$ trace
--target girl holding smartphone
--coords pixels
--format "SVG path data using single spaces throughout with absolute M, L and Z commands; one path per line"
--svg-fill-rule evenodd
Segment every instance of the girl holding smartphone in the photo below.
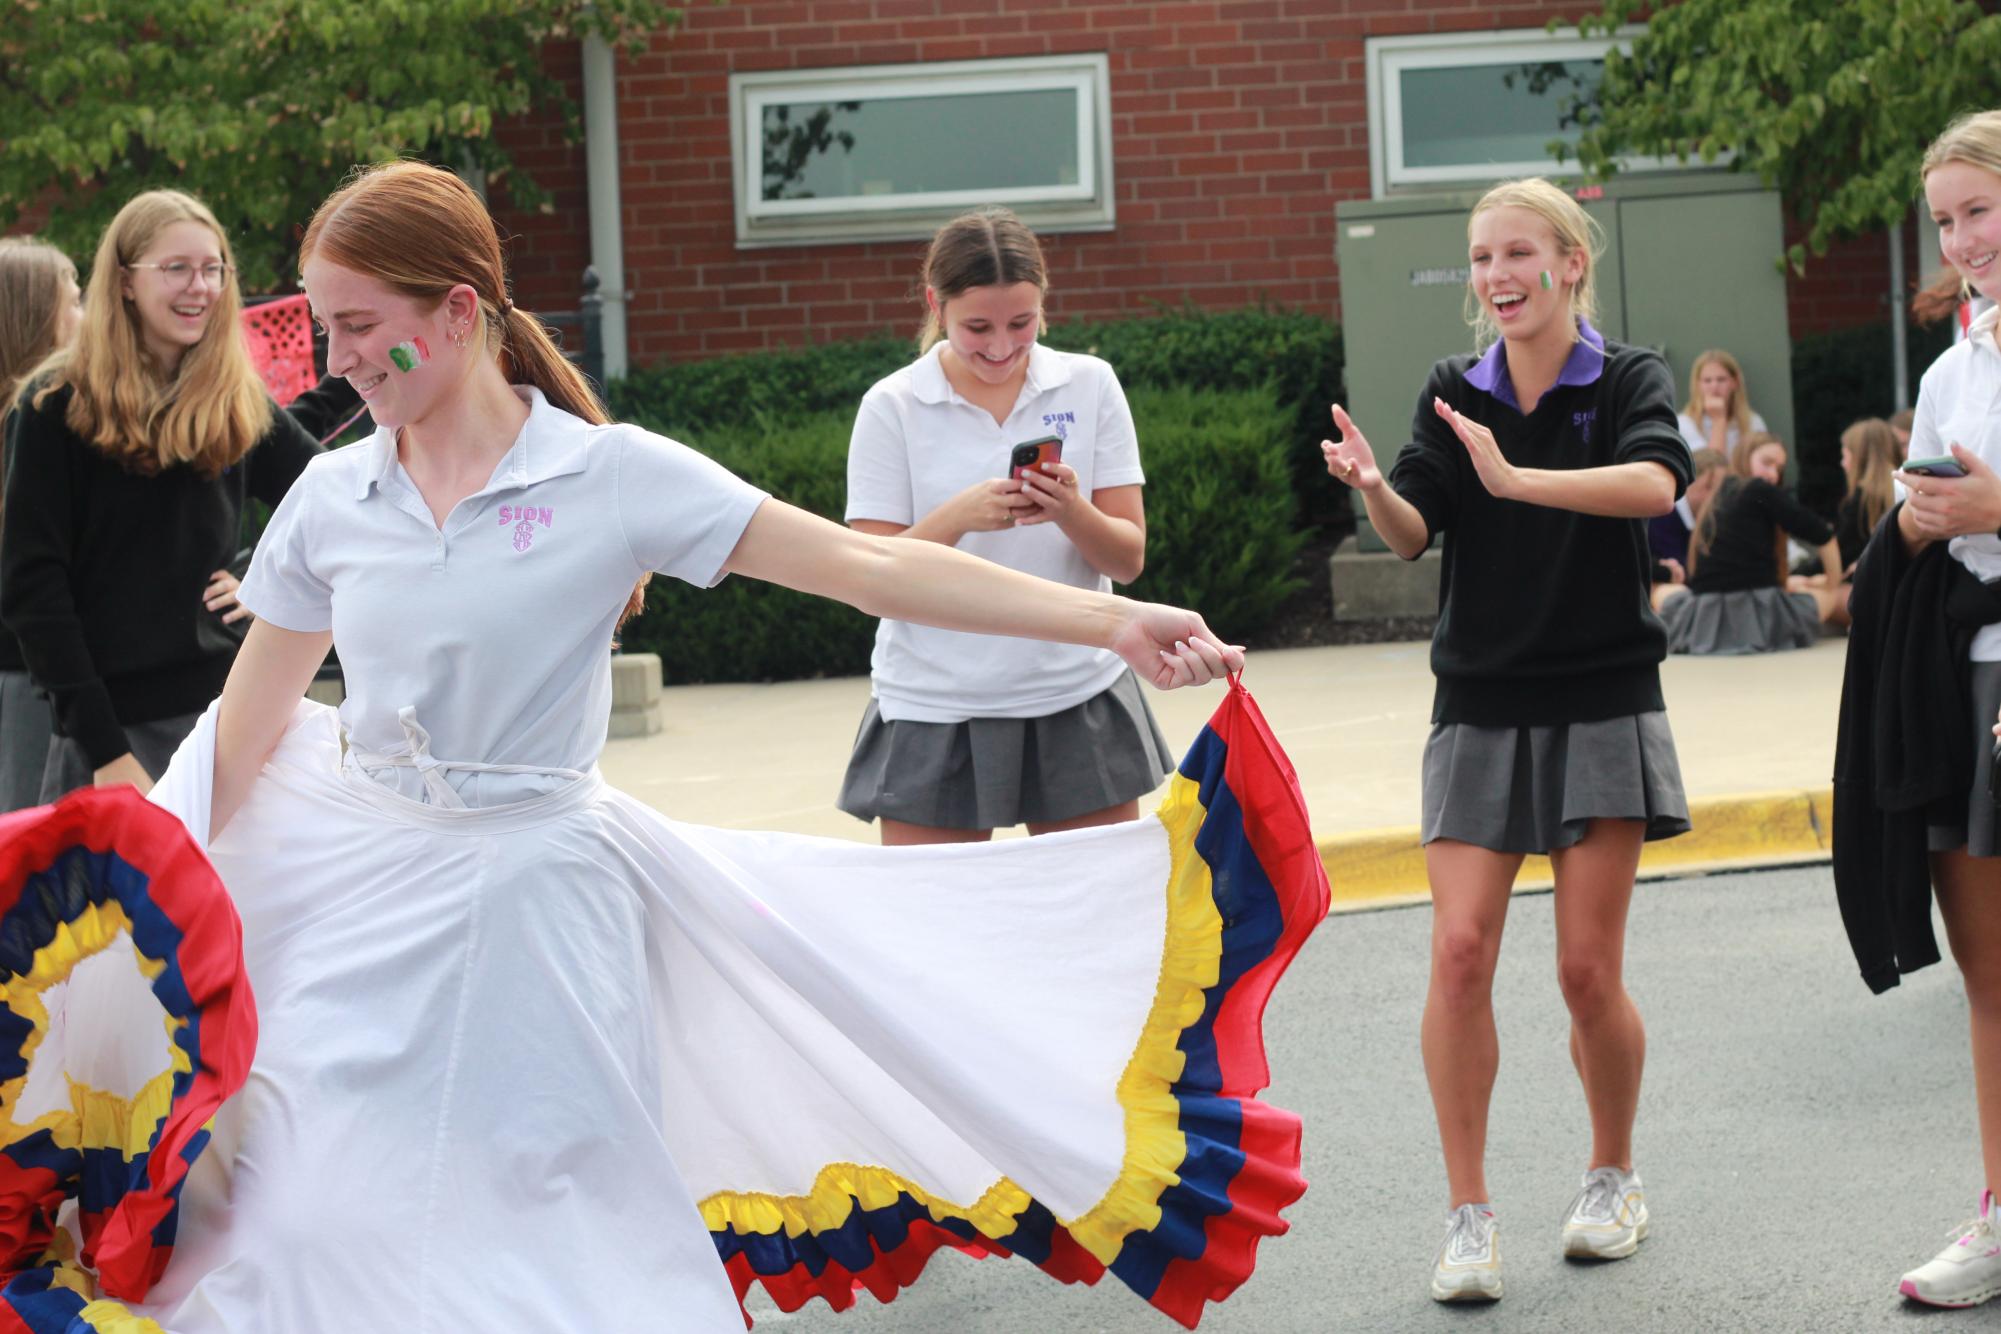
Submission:
M 1940 356 L 1923 377 L 1908 450 L 1913 461 L 1950 454 L 1954 468 L 1899 475 L 1908 496 L 1868 547 L 1855 573 L 1848 675 L 1844 684 L 1844 736 L 1836 759 L 1836 881 L 1847 914 L 1853 882 L 1843 876 L 1856 848 L 1867 848 L 1869 828 L 1843 820 L 1850 714 L 1856 704 L 1860 648 L 1885 633 L 1886 615 L 1918 580 L 1899 573 L 1943 541 L 1962 588 L 1909 612 L 1911 625 L 1946 623 L 1951 645 L 1971 661 L 1956 664 L 1969 685 L 1971 728 L 1961 753 L 1965 788 L 1948 779 L 1951 797 L 1922 813 L 1925 866 L 1916 867 L 1919 894 L 1926 874 L 1964 983 L 1970 1022 L 1977 1129 L 1984 1169 L 1977 1211 L 1935 1258 L 1903 1274 L 1899 1290 L 1908 1298 L 1935 1306 L 1969 1307 L 2001 1294 L 2001 1216 L 1993 1193 L 2001 1186 L 2001 851 L 1990 770 L 2001 703 L 2001 622 L 1974 628 L 1951 614 L 1954 602 L 2001 577 L 2001 478 L 2001 431 L 1992 409 L 2001 388 L 2000 310 L 1991 307 L 1972 322 L 1966 337 Z M 1958 119 L 1929 147 L 1921 168 L 1925 202 L 1939 228 L 1943 255 L 1960 277 L 1962 294 L 2001 299 L 2001 112 L 1989 111 Z M 1935 947 L 1926 958 L 1900 958 L 1888 973 L 1864 976 L 1877 991 L 1893 984 L 1897 973 L 1937 958 Z M 1858 792 L 1863 820 L 1876 824 L 1873 787 Z M 1949 721 L 1968 715 L 1942 705 L 1937 716 Z M 1894 598 L 1878 593 L 1885 583 L 1895 587 Z
M 1671 376 L 1658 353 L 1607 339 L 1592 327 L 1596 228 L 1570 195 L 1532 178 L 1492 188 L 1469 216 L 1469 315 L 1488 348 L 1437 363 L 1419 400 L 1410 440 L 1387 476 L 1341 406 L 1332 410 L 1342 440 L 1322 443 L 1330 472 L 1362 492 L 1371 523 L 1398 555 L 1413 560 L 1444 534 L 1440 606 L 1431 658 L 1438 685 L 1423 763 L 1423 834 L 1435 921 L 1421 1044 L 1443 1146 L 1449 1193 L 1447 1233 L 1435 1261 L 1430 1292 L 1439 1301 L 1499 1299 L 1503 1291 L 1495 1213 L 1484 1172 L 1488 1109 L 1498 1064 L 1491 986 L 1512 884 L 1527 853 L 1546 853 L 1554 864 L 1558 978 L 1571 1018 L 1571 1053 L 1582 1083 L 1593 1133 L 1582 1184 L 1561 1230 L 1565 1254 L 1610 1259 L 1632 1255 L 1649 1226 L 1632 1141 L 1646 1041 L 1640 1017 L 1622 982 L 1625 925 L 1642 843 L 1687 831 L 1689 819 L 1658 677 L 1666 636 L 1648 604 L 1650 564 L 1644 520 L 1668 512 L 1689 480 L 1689 453 L 1676 426 Z
M 1101 592 L 1139 577 L 1144 561 L 1143 475 L 1131 413 L 1115 374 L 1103 360 L 1040 346 L 1049 279 L 1035 234 L 1007 209 L 989 208 L 962 215 L 936 233 L 924 265 L 925 316 L 918 360 L 872 386 L 860 406 L 849 452 L 847 522 L 865 534 L 938 542 L 1073 587 Z M 1172 756 L 1131 672 L 1104 650 L 971 634 L 884 619 L 872 659 L 872 691 L 837 804 L 843 811 L 879 823 L 886 845 L 986 840 L 995 828 L 1025 823 L 1032 834 L 1125 821 L 1172 767 Z M 1054 436 L 1061 458 L 1014 467 L 1016 452 Z

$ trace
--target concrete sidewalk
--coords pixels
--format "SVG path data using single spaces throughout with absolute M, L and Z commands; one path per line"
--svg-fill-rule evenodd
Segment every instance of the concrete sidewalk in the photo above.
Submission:
M 1689 836 L 1650 846 L 1642 871 L 1654 875 L 1824 858 L 1836 714 L 1846 641 L 1833 638 L 1808 651 L 1735 658 L 1671 658 L 1664 667 L 1665 692 L 1696 828 Z M 1418 845 L 1419 767 L 1433 693 L 1426 643 L 1254 652 L 1244 678 L 1296 767 L 1340 907 L 1373 906 L 1424 894 L 1422 859 Z M 608 742 L 601 766 L 610 782 L 676 819 L 734 828 L 761 828 L 873 841 L 875 831 L 832 807 L 852 738 L 869 694 L 866 677 L 775 684 L 675 687 L 663 692 L 664 731 L 649 738 Z M 1172 746 L 1178 751 L 1191 740 L 1220 699 L 1221 686 L 1148 695 Z M 1547 863 L 1534 858 L 1521 877 L 1524 888 L 1547 882 Z

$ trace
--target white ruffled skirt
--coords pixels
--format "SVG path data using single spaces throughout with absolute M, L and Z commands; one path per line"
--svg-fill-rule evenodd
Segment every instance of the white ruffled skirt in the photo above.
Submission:
M 22 1172 L 25 1116 L 109 1182 L 63 1214 L 80 1256 L 47 1229 L 17 1228 L 0 1305 L 36 1331 L 105 1328 L 126 1310 L 179 1334 L 320 1334 L 340 1330 L 723 1331 L 742 1329 L 741 1293 L 761 1282 L 787 1310 L 817 1295 L 843 1308 L 861 1286 L 887 1301 L 939 1246 L 1026 1257 L 1062 1279 L 1093 1281 L 1108 1267 L 1154 1305 L 1190 1325 L 1249 1275 L 1258 1239 L 1285 1230 L 1277 1212 L 1300 1195 L 1298 1119 L 1254 1100 L 1268 1080 L 1259 1025 L 1268 990 L 1327 907 L 1326 885 L 1290 768 L 1240 687 L 1233 687 L 1156 816 L 1118 826 L 993 844 L 898 848 L 677 824 L 590 777 L 505 808 L 442 811 L 340 773 L 333 713 L 303 704 L 244 808 L 206 852 L 241 921 L 241 967 L 256 1004 L 220 1005 L 229 925 L 180 869 L 149 869 L 160 830 L 119 847 L 113 826 L 146 824 L 136 802 L 83 793 L 67 824 L 95 831 L 103 886 L 45 849 L 68 803 L 0 821 L 0 911 L 34 902 L 58 964 L 14 974 L 9 995 L 34 993 L 47 1036 L 74 1010 L 114 1005 L 85 961 L 130 945 L 146 984 L 123 983 L 114 1004 L 137 1030 L 167 1021 L 168 1071 L 158 1042 L 27 1044 L 45 1087 L 99 1080 L 128 1101 L 116 1132 L 97 1132 L 72 1099 L 0 1085 L 0 1197 Z M 93 895 L 142 915 L 171 880 L 180 896 L 161 912 L 190 922 L 170 944 L 68 930 L 63 914 Z M 214 738 L 211 709 L 152 796 L 191 830 L 206 831 Z M 40 1212 L 90 1174 L 37 1161 Z M 163 1139 L 175 1113 L 213 1116 L 207 1137 Z M 175 1084 L 171 1108 L 136 1101 L 160 1077 Z M 183 995 L 158 982 L 162 969 L 207 978 Z

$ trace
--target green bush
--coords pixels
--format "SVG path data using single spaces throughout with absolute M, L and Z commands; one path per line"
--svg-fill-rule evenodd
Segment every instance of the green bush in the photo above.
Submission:
M 1888 417 L 1893 414 L 1893 367 L 1891 329 L 1885 324 L 1799 338 L 1793 346 L 1792 373 L 1796 440 L 1792 441 L 1799 469 L 1798 491 L 1803 502 L 1818 512 L 1832 516 L 1846 487 L 1839 463 L 1839 435 L 1857 419 L 1873 416 Z M 1923 371 L 1950 344 L 1950 324 L 1928 330 L 1912 327 L 1908 340 L 1909 383 L 1913 399 Z
M 1285 460 L 1300 522 L 1342 532 L 1353 523 L 1346 490 L 1327 476 L 1317 445 L 1327 431 L 1327 406 L 1342 394 L 1340 332 L 1329 320 L 1307 313 L 1265 307 L 1211 314 L 1188 307 L 1117 322 L 1073 322 L 1052 326 L 1044 342 L 1061 350 L 1090 352 L 1108 361 L 1128 391 L 1146 388 L 1242 391 L 1270 387 L 1290 414 Z M 850 420 L 868 386 L 914 359 L 916 346 L 909 339 L 885 335 L 865 340 L 658 367 L 611 382 L 608 392 L 613 415 L 698 440 L 758 420 L 782 424 L 836 412 Z
M 1289 574 L 1303 536 L 1294 530 L 1285 459 L 1294 407 L 1276 402 L 1270 388 L 1220 392 L 1186 388 L 1132 390 L 1129 394 L 1147 471 L 1148 567 L 1131 591 L 1137 596 L 1195 607 L 1232 640 L 1255 639 L 1297 583 Z M 698 590 L 668 578 L 652 581 L 645 611 L 625 628 L 625 648 L 659 653 L 668 684 L 866 673 L 876 623 L 843 605 L 734 577 L 713 590 Z M 853 408 L 807 417 L 682 433 L 680 437 L 775 496 L 839 522 L 844 511 L 846 454 Z M 664 426 L 634 414 L 631 419 L 656 430 Z
M 1137 597 L 1191 607 L 1201 612 L 1218 633 L 1233 642 L 1255 641 L 1268 628 L 1284 601 L 1302 585 L 1290 572 L 1306 535 L 1294 525 L 1288 496 L 1287 447 L 1296 412 L 1267 390 L 1224 392 L 1184 389 L 1140 389 L 1131 395 L 1146 467 L 1147 565 L 1129 591 Z

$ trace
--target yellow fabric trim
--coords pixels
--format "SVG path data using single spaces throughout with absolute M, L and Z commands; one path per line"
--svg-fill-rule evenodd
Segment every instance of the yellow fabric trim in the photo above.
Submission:
M 1000 1239 L 1014 1232 L 1018 1216 L 1031 1202 L 1027 1192 L 1003 1177 L 969 1207 L 944 1200 L 886 1168 L 838 1162 L 820 1169 L 809 1195 L 780 1195 L 756 1192 L 716 1192 L 699 1204 L 707 1228 L 714 1233 L 732 1226 L 740 1234 L 772 1234 L 782 1230 L 787 1236 L 834 1231 L 845 1224 L 857 1202 L 864 1211 L 894 1205 L 899 1193 L 907 1193 L 924 1206 L 935 1220 L 956 1219 L 967 1221 L 983 1235 Z
M 1091 1210 L 1066 1226 L 1079 1243 L 1104 1265 L 1113 1262 L 1129 1233 L 1158 1225 L 1160 1195 L 1175 1183 L 1187 1150 L 1172 1086 L 1182 1075 L 1185 1059 L 1176 1047 L 1181 1033 L 1202 1016 L 1206 991 L 1219 979 L 1223 921 L 1215 906 L 1209 867 L 1192 846 L 1206 813 L 1196 783 L 1177 773 L 1156 815 L 1168 835 L 1171 859 L 1162 964 L 1152 1007 L 1116 1093 L 1125 1110 L 1126 1150 L 1119 1178 Z M 944 1200 L 882 1167 L 840 1163 L 821 1168 L 808 1195 L 786 1195 L 758 1192 L 715 1192 L 699 1204 L 706 1225 L 714 1233 L 731 1226 L 740 1234 L 800 1236 L 842 1227 L 857 1204 L 864 1210 L 887 1207 L 905 1192 L 924 1205 L 934 1219 L 964 1219 L 986 1237 L 1006 1239 L 1032 1198 L 1010 1179 L 1001 1178 L 970 1207 Z
M 1215 904 L 1209 866 L 1193 847 L 1206 814 L 1198 784 L 1177 772 L 1156 813 L 1169 838 L 1171 865 L 1167 886 L 1167 920 L 1162 962 L 1155 998 L 1135 1051 L 1118 1085 L 1118 1096 L 1126 1114 L 1126 1154 L 1119 1177 L 1091 1211 L 1064 1224 L 1075 1240 L 1104 1265 L 1112 1264 L 1130 1233 L 1155 1227 L 1160 1219 L 1160 1196 L 1180 1180 L 1178 1170 L 1188 1151 L 1172 1086 L 1184 1074 L 1185 1056 L 1176 1048 L 1182 1032 L 1202 1017 L 1206 992 L 1219 979 L 1223 923 Z
M 74 1079 L 68 1080 L 71 1108 L 53 1110 L 24 1125 L 13 1120 L 13 1111 L 27 1084 L 27 1073 L 0 1084 L 0 1146 L 10 1145 L 44 1130 L 63 1149 L 117 1148 L 128 1161 L 147 1150 L 154 1131 L 170 1109 L 174 1075 L 192 1073 L 191 1058 L 175 1039 L 188 1021 L 162 1014 L 169 1050 L 169 1068 L 149 1081 L 129 1100 Z M 42 996 L 50 988 L 67 980 L 81 961 L 115 944 L 122 932 L 131 943 L 131 924 L 120 903 L 114 900 L 84 908 L 71 922 L 59 923 L 52 941 L 36 951 L 28 974 L 11 979 L 0 992 L 6 1008 L 33 1028 L 21 1051 L 29 1064 L 49 1032 L 49 1018 Z M 148 957 L 131 944 L 141 974 L 154 981 L 165 971 L 165 960 Z
M 163 1327 L 152 1319 L 134 1315 L 123 1304 L 109 1300 L 97 1300 L 87 1304 L 79 1314 L 84 1323 L 99 1334 L 167 1334 Z

